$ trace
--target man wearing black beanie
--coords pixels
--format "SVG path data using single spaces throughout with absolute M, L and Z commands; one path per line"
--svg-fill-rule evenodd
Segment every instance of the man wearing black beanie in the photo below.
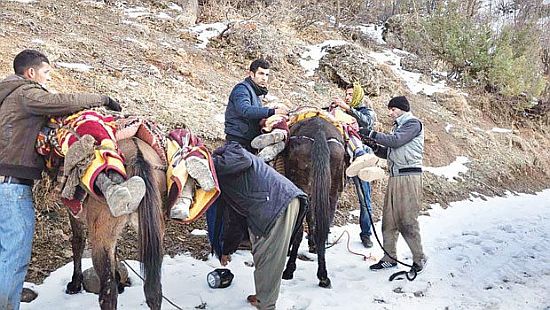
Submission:
M 391 99 L 388 104 L 388 109 L 392 108 L 393 107 L 397 108 L 403 111 L 408 112 L 410 111 L 410 105 L 408 101 L 405 96 L 399 96 Z
M 372 148 L 376 156 L 387 159 L 389 171 L 389 179 L 384 201 L 382 220 L 383 245 L 388 253 L 377 263 L 369 267 L 375 271 L 397 266 L 396 260 L 396 245 L 399 233 L 403 236 L 413 254 L 413 262 L 412 269 L 417 273 L 422 271 L 426 262 L 426 257 L 423 252 L 418 221 L 418 217 L 421 205 L 422 193 L 422 164 L 424 140 L 423 125 L 419 119 L 412 115 L 409 102 L 405 96 L 399 96 L 391 99 L 388 104 L 388 114 L 395 121 L 392 131 L 387 134 L 361 128 L 360 133 L 365 143 Z

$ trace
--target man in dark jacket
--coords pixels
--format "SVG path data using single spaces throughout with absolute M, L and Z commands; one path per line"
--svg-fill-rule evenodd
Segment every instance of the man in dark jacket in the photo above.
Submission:
M 405 96 L 399 96 L 391 99 L 388 104 L 388 114 L 395 121 L 393 131 L 388 134 L 378 132 L 364 128 L 359 132 L 365 140 L 373 149 L 376 156 L 387 159 L 389 174 L 388 184 L 384 201 L 382 219 L 383 245 L 387 253 L 378 263 L 371 265 L 370 269 L 375 271 L 398 266 L 395 261 L 396 255 L 396 246 L 399 233 L 403 236 L 413 255 L 412 269 L 417 273 L 421 272 L 425 266 L 426 258 L 422 248 L 418 217 L 421 206 L 422 194 L 422 165 L 424 141 L 423 123 L 410 112 L 410 105 Z
M 262 160 L 248 152 L 239 144 L 235 142 L 229 142 L 214 152 L 213 159 L 221 190 L 222 208 L 224 213 L 223 254 L 220 258 L 222 265 L 227 265 L 230 259 L 229 255 L 235 251 L 243 234 L 242 228 L 248 228 L 252 245 L 252 251 L 255 267 L 254 275 L 256 294 L 248 297 L 248 301 L 260 309 L 274 309 L 279 293 L 281 279 L 290 242 L 298 227 L 297 222 L 303 220 L 307 201 L 305 194 L 290 181 L 276 171 Z
M 270 63 L 263 59 L 256 59 L 251 64 L 249 70 L 249 76 L 243 81 L 237 84 L 233 89 L 230 95 L 228 104 L 225 113 L 225 132 L 227 141 L 236 141 L 249 151 L 255 153 L 256 151 L 252 148 L 250 144 L 253 139 L 260 134 L 260 120 L 276 114 L 288 115 L 288 110 L 283 107 L 271 108 L 263 107 L 260 97 L 266 95 L 268 91 L 267 86 L 270 70 Z
M 49 79 L 51 67 L 45 55 L 35 50 L 24 50 L 15 57 L 13 65 L 16 73 L 0 82 L 0 234 L 0 309 L 19 309 L 20 295 L 30 259 L 35 222 L 32 195 L 33 181 L 39 179 L 44 168 L 44 160 L 35 150 L 35 144 L 39 131 L 46 123 L 49 116 L 67 115 L 87 108 L 103 106 L 120 111 L 120 104 L 106 96 L 91 94 L 51 94 L 43 86 Z

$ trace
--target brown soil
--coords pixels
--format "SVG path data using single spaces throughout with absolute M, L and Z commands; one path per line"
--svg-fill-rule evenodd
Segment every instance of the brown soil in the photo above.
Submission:
M 195 36 L 181 29 L 176 20 L 160 20 L 153 15 L 168 11 L 168 1 L 126 1 L 128 6 L 148 6 L 157 13 L 137 19 L 126 17 L 120 5 L 107 6 L 99 2 L 70 0 L 42 0 L 34 4 L 0 1 L 0 77 L 11 73 L 11 61 L 16 53 L 25 48 L 37 48 L 45 52 L 53 62 L 85 63 L 93 67 L 91 71 L 81 72 L 58 68 L 50 86 L 62 92 L 97 92 L 111 95 L 121 101 L 127 113 L 142 115 L 163 124 L 167 128 L 184 123 L 205 140 L 210 148 L 222 143 L 223 125 L 214 116 L 223 113 L 228 95 L 233 85 L 244 77 L 250 59 L 243 56 L 270 52 L 263 49 L 245 51 L 246 46 L 237 41 L 247 36 L 236 35 L 231 39 L 218 39 L 206 50 L 197 49 Z M 405 86 L 387 70 L 396 88 L 372 99 L 380 118 L 379 130 L 388 131 L 392 123 L 385 115 L 387 101 L 393 95 L 405 93 L 413 103 L 413 112 L 423 120 L 426 130 L 426 166 L 447 166 L 458 156 L 467 156 L 470 160 L 468 173 L 454 183 L 425 172 L 424 185 L 425 207 L 434 202 L 445 206 L 454 201 L 468 198 L 472 192 L 487 196 L 502 195 L 506 192 L 532 192 L 548 187 L 550 183 L 549 129 L 548 122 L 526 120 L 516 121 L 499 117 L 498 110 L 491 108 L 492 97 L 484 94 L 474 94 L 467 97 L 467 107 L 445 105 L 432 97 L 408 94 Z M 271 92 L 293 107 L 304 105 L 323 106 L 336 94 L 341 94 L 334 83 L 315 76 L 315 86 L 310 85 L 297 61 L 302 46 L 319 42 L 325 38 L 340 38 L 339 34 L 325 27 L 313 24 L 298 31 L 287 25 L 272 25 L 273 21 L 261 16 L 239 31 L 253 31 L 260 26 L 262 33 L 276 31 L 277 35 L 259 37 L 286 55 L 274 57 L 273 80 L 270 86 Z M 26 281 L 41 283 L 48 274 L 71 260 L 70 231 L 67 212 L 48 193 L 46 180 L 35 187 L 37 221 L 32 260 Z M 201 219 L 190 225 L 167 223 L 165 250 L 168 255 L 188 253 L 202 260 L 209 255 L 208 238 L 189 234 L 194 228 L 205 229 L 205 221 Z M 358 208 L 352 185 L 347 184 L 335 220 L 337 225 L 358 221 L 354 216 L 350 221 L 349 211 Z M 127 232 L 120 239 L 118 252 L 121 258 L 135 259 L 135 233 Z M 380 216 L 385 180 L 372 183 L 376 219 Z M 489 130 L 494 127 L 514 128 L 513 133 L 494 133 Z M 448 133 L 444 129 L 447 123 L 455 125 Z

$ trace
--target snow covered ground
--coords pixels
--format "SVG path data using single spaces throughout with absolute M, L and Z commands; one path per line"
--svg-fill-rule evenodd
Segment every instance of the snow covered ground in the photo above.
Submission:
M 327 250 L 328 273 L 333 285 L 333 289 L 324 289 L 317 286 L 316 261 L 299 261 L 294 280 L 283 281 L 277 309 L 550 309 L 550 189 L 536 195 L 522 194 L 500 198 L 472 199 L 454 203 L 445 211 L 435 204 L 429 215 L 420 218 L 424 249 L 429 258 L 426 270 L 412 283 L 405 280 L 389 282 L 388 277 L 396 271 L 372 272 L 367 268 L 374 260 L 364 261 L 346 250 L 346 236 L 337 244 Z M 238 251 L 228 266 L 235 275 L 232 285 L 225 289 L 210 289 L 206 282 L 206 274 L 221 265 L 213 258 L 207 261 L 196 260 L 187 255 L 165 258 L 163 266 L 163 293 L 183 309 L 193 309 L 205 302 L 207 309 L 252 309 L 245 301 L 246 295 L 254 293 L 253 268 L 244 264 L 253 260 L 249 251 Z M 70 279 L 72 263 L 52 273 L 40 286 L 33 286 L 40 296 L 31 303 L 22 305 L 22 309 L 98 309 L 97 295 L 85 293 L 70 296 L 63 293 L 65 286 Z M 135 275 L 130 275 L 134 285 L 119 296 L 119 309 L 146 309 L 141 282 Z M 344 227 L 333 227 L 330 239 L 335 240 L 344 230 L 351 234 L 351 249 L 380 259 L 382 252 L 378 246 L 369 251 L 362 247 L 358 238 L 359 226 L 350 224 Z M 401 238 L 398 247 L 399 257 L 410 263 L 410 253 Z M 308 253 L 305 240 L 300 252 L 312 258 L 316 256 Z M 164 302 L 163 309 L 174 309 L 168 303 Z M 84 264 L 85 268 L 92 264 L 88 258 Z M 131 261 L 131 265 L 138 269 L 138 263 Z M 381 230 L 378 222 L 375 229 Z

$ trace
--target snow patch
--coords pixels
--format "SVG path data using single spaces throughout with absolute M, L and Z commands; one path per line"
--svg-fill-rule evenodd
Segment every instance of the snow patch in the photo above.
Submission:
M 202 49 L 206 48 L 208 44 L 210 39 L 218 35 L 227 28 L 226 24 L 220 22 L 209 24 L 199 24 L 188 29 L 193 33 L 197 34 L 197 37 L 200 42 L 197 47 Z
M 306 70 L 306 76 L 310 77 L 314 75 L 315 70 L 319 67 L 319 62 L 322 57 L 327 54 L 326 49 L 327 47 L 331 47 L 349 44 L 347 41 L 339 40 L 328 40 L 324 42 L 316 45 L 306 46 L 306 51 L 302 53 L 300 61 L 300 65 Z
M 430 167 L 424 166 L 424 170 L 432 173 L 436 175 L 444 177 L 450 182 L 456 182 L 455 178 L 459 177 L 459 173 L 466 173 L 469 168 L 463 165 L 471 161 L 465 156 L 458 156 L 455 161 L 447 166 L 437 167 Z
M 58 62 L 54 64 L 57 66 L 55 67 L 60 67 L 72 70 L 81 72 L 85 72 L 90 70 L 94 68 L 93 67 L 86 64 L 80 63 L 72 63 Z
M 205 236 L 209 233 L 205 230 L 203 229 L 194 229 L 191 233 L 191 235 L 200 236 Z
M 429 84 L 421 81 L 422 74 L 404 70 L 401 65 L 401 56 L 396 54 L 411 54 L 401 50 L 395 49 L 393 51 L 387 50 L 383 52 L 372 52 L 368 55 L 375 59 L 376 62 L 380 63 L 384 63 L 390 66 L 393 72 L 404 80 L 409 89 L 415 94 L 421 93 L 421 92 L 429 96 L 436 92 L 445 92 L 449 90 L 445 82 L 441 81 L 433 84 Z
M 16 2 L 26 4 L 30 4 L 38 2 L 38 0 L 8 0 L 6 1 L 12 2 Z
M 33 39 L 31 42 L 31 43 L 39 45 L 43 45 L 44 43 L 44 41 L 40 39 Z
M 166 13 L 162 12 L 158 14 L 157 13 L 156 17 L 163 20 L 168 20 L 172 19 L 172 17 Z
M 514 130 L 510 129 L 494 127 L 490 130 L 491 132 L 500 133 L 512 133 L 513 131 Z
M 370 24 L 366 25 L 362 25 L 355 27 L 363 33 L 375 40 L 375 42 L 379 44 L 384 45 L 386 44 L 382 37 L 382 32 L 384 28 L 385 27 L 373 24 Z
M 181 12 L 182 10 L 183 12 L 183 8 L 177 4 L 171 2 L 170 4 L 169 2 L 168 8 L 173 10 Z
M 450 131 L 450 130 L 453 126 L 452 124 L 448 123 L 447 123 L 445 127 L 445 130 L 448 134 Z

